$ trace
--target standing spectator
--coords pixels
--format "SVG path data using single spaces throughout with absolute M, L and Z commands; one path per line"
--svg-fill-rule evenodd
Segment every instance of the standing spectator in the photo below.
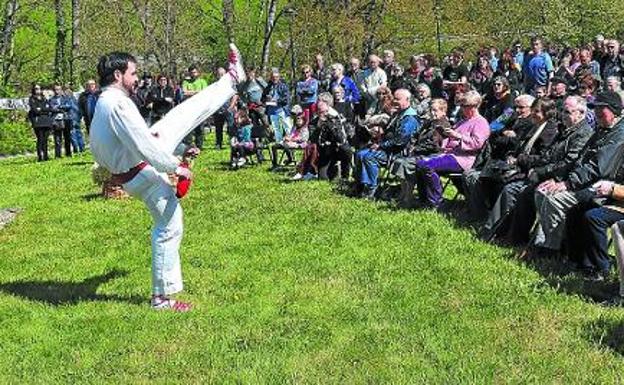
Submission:
M 368 57 L 369 67 L 364 72 L 362 83 L 359 85 L 365 98 L 367 114 L 372 114 L 377 108 L 377 90 L 383 86 L 387 86 L 387 76 L 384 70 L 380 66 L 381 60 L 378 56 L 373 54 Z
M 498 69 L 495 71 L 494 76 L 504 76 L 508 80 L 510 87 L 511 92 L 516 96 L 521 94 L 523 90 L 522 83 L 522 74 L 518 66 L 514 62 L 512 54 L 510 50 L 507 50 L 503 52 L 498 63 Z
M 517 69 L 521 70 L 523 68 L 524 64 L 524 52 L 522 46 L 522 44 L 518 41 L 516 41 L 513 46 L 513 50 L 512 52 L 513 56 L 513 60 L 517 68 Z
M 100 94 L 100 90 L 98 90 L 95 80 L 89 79 L 85 85 L 85 91 L 79 96 L 78 103 L 81 115 L 84 120 L 87 132 L 87 135 L 90 131 L 90 128 L 93 117 L 95 111 L 95 107 Z
M 485 96 L 489 94 L 491 89 L 491 82 L 493 75 L 494 71 L 493 71 L 488 58 L 484 56 L 479 56 L 478 59 L 477 64 L 470 72 L 469 77 L 469 81 L 476 91 L 480 94 Z
M 137 89 L 135 96 L 135 103 L 136 103 L 141 115 L 146 122 L 149 127 L 153 123 L 151 120 L 151 109 L 152 105 L 149 103 L 148 98 L 153 86 L 153 79 L 151 74 L 144 72 L 140 85 Z
M 312 68 L 308 65 L 302 65 L 302 73 L 303 79 L 296 84 L 296 95 L 299 103 L 303 110 L 304 116 L 306 120 L 306 123 L 309 123 L 311 118 L 316 112 L 316 107 L 319 89 L 319 81 L 313 77 L 313 73 Z
M 339 85 L 343 90 L 343 97 L 344 101 L 350 103 L 355 104 L 359 102 L 360 98 L 359 90 L 353 80 L 349 77 L 344 75 L 344 66 L 339 63 L 334 63 L 331 67 L 332 80 L 331 85 L 331 90 L 333 90 Z
M 284 135 L 289 133 L 289 128 L 286 122 L 286 112 L 289 108 L 290 95 L 287 84 L 281 79 L 280 71 L 276 68 L 273 68 L 271 75 L 270 81 L 264 91 L 263 98 L 266 108 L 266 112 L 273 130 L 275 142 L 281 142 Z
M 239 96 L 235 95 L 221 106 L 217 112 L 213 116 L 213 120 L 215 127 L 215 149 L 221 150 L 223 146 L 223 138 L 224 128 L 227 124 L 227 131 L 229 136 L 233 137 L 237 135 L 235 119 L 237 101 Z M 219 79 L 226 75 L 226 70 L 220 66 L 215 73 Z M 247 111 L 245 114 L 248 119 L 249 116 Z
M 152 116 L 151 117 L 151 122 L 156 123 L 166 114 L 172 109 L 175 103 L 174 100 L 175 97 L 173 88 L 170 85 L 167 76 L 162 74 L 157 77 L 157 84 L 151 88 L 146 101 L 151 107 Z
M 347 74 L 353 81 L 358 88 L 358 93 L 360 97 L 358 102 L 353 104 L 354 113 L 358 116 L 363 117 L 366 112 L 364 97 L 360 92 L 360 86 L 363 82 L 364 76 L 364 72 L 361 67 L 360 60 L 357 58 L 351 58 L 349 65 L 349 70 Z
M 592 60 L 592 56 L 591 52 L 589 48 L 582 48 L 579 55 L 580 61 L 580 65 L 576 68 L 575 73 L 576 82 L 580 85 L 584 81 L 591 76 L 594 80 L 599 81 L 601 80 L 600 73 L 600 66 L 597 61 Z
M 575 72 L 572 68 L 571 62 L 572 60 L 572 50 L 564 50 L 561 56 L 559 65 L 555 72 L 553 77 L 555 77 L 564 80 L 566 84 L 571 85 L 574 90 L 576 87 Z
M 189 75 L 189 80 L 185 80 L 182 84 L 182 88 L 184 93 L 184 98 L 185 100 L 195 95 L 208 86 L 206 80 L 201 77 L 198 67 L 192 64 L 188 69 Z M 186 144 L 191 144 L 194 138 L 195 146 L 200 149 L 203 149 L 204 139 L 204 124 L 202 123 L 196 127 L 193 131 L 185 140 Z
M 525 85 L 525 89 L 527 93 L 533 93 L 536 86 L 542 86 L 547 88 L 546 94 L 550 94 L 550 86 L 549 81 L 554 72 L 554 68 L 551 56 L 543 50 L 543 40 L 537 36 L 531 39 L 532 50 L 524 60 L 523 74 Z
M 394 92 L 397 89 L 403 87 L 403 68 L 397 63 L 396 63 L 394 51 L 390 50 L 383 50 L 383 68 L 386 73 L 389 88 Z
M 403 78 L 403 82 L 406 89 L 408 89 L 414 96 L 416 93 L 416 87 L 420 82 L 421 75 L 425 68 L 424 64 L 424 60 L 422 55 L 413 55 L 410 59 L 410 65 L 408 69 L 404 71 Z
M 488 60 L 489 60 L 490 67 L 495 73 L 498 69 L 499 61 L 498 54 L 498 50 L 496 47 L 492 46 L 489 51 L 489 56 Z
M 31 89 L 31 95 L 29 98 L 29 110 L 28 117 L 33 127 L 36 137 L 37 158 L 39 162 L 48 160 L 48 140 L 50 132 L 54 126 L 54 121 L 51 115 L 52 111 L 48 101 L 43 94 L 40 84 L 34 83 Z
M 319 88 L 318 92 L 319 94 L 323 92 L 329 92 L 330 90 L 331 75 L 329 70 L 325 65 L 323 56 L 320 53 L 315 56 L 315 64 L 314 68 L 313 75 L 319 82 Z
M 53 132 L 55 152 L 55 158 L 59 158 L 62 157 L 62 148 L 64 147 L 66 157 L 71 157 L 71 140 L 70 136 L 71 126 L 71 121 L 69 117 L 70 104 L 65 95 L 60 84 L 55 84 L 53 88 L 54 95 L 49 100 L 50 106 L 54 112 L 54 127 Z
M 63 91 L 69 105 L 69 109 L 68 113 L 69 117 L 71 130 L 70 133 L 72 148 L 74 154 L 83 153 L 85 149 L 84 138 L 82 134 L 82 128 L 80 128 L 80 108 L 78 108 L 78 101 L 74 95 L 74 93 L 69 85 L 66 85 Z
M 443 87 L 447 94 L 447 98 L 449 106 L 449 112 L 455 111 L 455 104 L 457 91 L 464 90 L 468 83 L 469 72 L 468 69 L 464 63 L 464 51 L 460 48 L 455 48 L 451 54 L 449 65 L 443 70 Z
M 70 120 L 70 125 L 71 129 L 70 134 L 73 152 L 74 153 L 83 153 L 85 150 L 85 145 L 83 136 L 80 124 L 81 120 L 80 110 L 78 106 L 78 102 L 74 95 L 74 94 L 69 85 L 64 88 L 64 93 L 69 105 L 69 110 L 68 112 Z
M 269 125 L 264 104 L 262 98 L 264 91 L 267 86 L 267 82 L 261 77 L 256 77 L 256 69 L 250 66 L 247 70 L 247 80 L 239 86 L 238 93 L 243 103 L 248 109 L 250 118 L 254 127 L 262 128 L 262 133 L 256 136 L 261 137 L 266 137 L 266 129 Z

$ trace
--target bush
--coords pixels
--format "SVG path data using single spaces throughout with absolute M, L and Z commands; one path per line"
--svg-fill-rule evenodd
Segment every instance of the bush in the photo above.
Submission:
M 0 155 L 12 155 L 35 151 L 35 140 L 32 128 L 26 119 L 24 114 L 12 112 L 11 113 L 3 112 L 0 115 Z

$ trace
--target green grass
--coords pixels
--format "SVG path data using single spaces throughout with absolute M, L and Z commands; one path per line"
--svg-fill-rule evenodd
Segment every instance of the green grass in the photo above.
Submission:
M 207 150 L 195 165 L 196 184 L 184 201 L 185 237 L 182 250 L 185 290 L 183 297 L 197 305 L 193 312 L 185 314 L 154 312 L 148 308 L 150 270 L 149 249 L 150 217 L 140 201 L 107 201 L 91 196 L 98 191 L 90 182 L 90 157 L 37 164 L 27 157 L 0 162 L 0 207 L 23 207 L 18 219 L 0 232 L 0 383 L 226 383 L 407 384 L 430 383 L 621 383 L 624 372 L 624 311 L 601 308 L 584 295 L 575 276 L 543 275 L 549 264 L 529 266 L 512 258 L 510 250 L 479 242 L 469 229 L 460 227 L 454 220 L 433 212 L 394 211 L 385 204 L 351 199 L 336 193 L 331 184 L 320 182 L 285 183 L 283 175 L 270 174 L 263 165 L 232 172 L 222 166 L 228 153 Z M 614 281 L 602 289 L 614 290 Z

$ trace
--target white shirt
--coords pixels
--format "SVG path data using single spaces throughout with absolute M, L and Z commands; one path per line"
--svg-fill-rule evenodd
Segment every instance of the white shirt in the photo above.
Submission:
M 90 130 L 90 136 L 91 150 L 97 162 L 114 174 L 124 173 L 144 160 L 160 172 L 174 173 L 179 164 L 178 158 L 166 151 L 160 140 L 152 135 L 152 131 L 148 127 L 134 103 L 123 90 L 115 87 L 107 87 L 102 92 L 97 102 Z

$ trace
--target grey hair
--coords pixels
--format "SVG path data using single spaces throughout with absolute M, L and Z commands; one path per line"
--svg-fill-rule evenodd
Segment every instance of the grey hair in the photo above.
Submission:
M 526 103 L 526 105 L 530 107 L 533 103 L 535 99 L 535 97 L 531 95 L 527 94 L 522 94 L 517 97 L 516 97 L 515 101 Z
M 416 91 L 422 90 L 426 91 L 426 97 L 430 97 L 431 95 L 431 90 L 429 86 L 427 84 L 423 83 L 420 83 L 415 87 Z
M 334 103 L 333 99 L 334 99 L 332 94 L 328 92 L 323 92 L 318 96 L 318 100 L 324 102 L 330 106 L 331 107 L 333 107 Z
M 586 115 L 588 107 L 587 108 L 587 103 L 586 99 L 581 97 L 581 96 L 576 95 L 572 95 L 567 97 L 567 99 L 571 99 L 575 101 L 575 105 L 577 110 L 584 116 Z

